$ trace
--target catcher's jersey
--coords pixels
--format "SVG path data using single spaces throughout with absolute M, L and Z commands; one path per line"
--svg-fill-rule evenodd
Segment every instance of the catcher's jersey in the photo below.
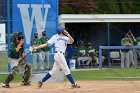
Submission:
M 47 43 L 49 46 L 53 44 L 55 45 L 55 51 L 60 51 L 64 53 L 65 53 L 66 47 L 67 49 L 67 44 L 70 44 L 69 39 L 67 36 L 61 36 L 57 34 L 53 36 L 52 37 L 51 39 L 47 41 Z

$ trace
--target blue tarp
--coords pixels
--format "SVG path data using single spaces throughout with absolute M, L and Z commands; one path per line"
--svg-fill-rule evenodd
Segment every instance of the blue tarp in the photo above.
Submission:
M 12 33 L 17 32 L 22 32 L 24 34 L 25 46 L 25 53 L 28 50 L 32 39 L 33 39 L 33 36 L 34 32 L 38 32 L 39 33 L 39 37 L 41 37 L 41 35 L 42 31 L 46 31 L 47 35 L 49 38 L 53 35 L 56 34 L 56 29 L 58 25 L 58 0 L 13 0 L 12 21 L 12 29 L 13 27 Z M 53 61 L 53 53 L 51 53 L 50 57 L 50 61 L 54 62 Z M 30 55 L 27 59 L 27 61 L 32 62 L 32 58 Z M 54 50 L 52 46 L 50 52 Z M 10 41 L 8 45 L 10 48 Z

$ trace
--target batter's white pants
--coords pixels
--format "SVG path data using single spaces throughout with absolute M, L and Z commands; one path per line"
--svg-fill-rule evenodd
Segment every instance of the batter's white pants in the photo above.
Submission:
M 47 60 L 46 64 L 47 62 L 46 67 L 48 70 L 49 68 L 49 51 L 46 52 L 42 51 L 42 56 L 45 63 L 45 59 Z
M 38 61 L 37 63 L 37 58 L 40 64 L 40 66 L 39 66 L 42 71 L 44 69 L 44 65 L 43 58 L 41 52 L 37 53 L 32 53 L 33 59 L 34 70 L 35 68 L 36 70 L 38 66 L 37 65 Z
M 58 53 L 60 52 L 56 53 L 55 52 L 54 59 L 55 61 L 52 69 L 49 73 L 51 74 L 49 75 L 52 75 L 56 73 L 61 69 L 64 73 L 66 75 L 70 74 L 70 71 L 67 64 L 65 57 L 63 53 Z

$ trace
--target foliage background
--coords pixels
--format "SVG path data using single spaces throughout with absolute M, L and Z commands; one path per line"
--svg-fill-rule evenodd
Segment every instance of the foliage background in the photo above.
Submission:
M 140 14 L 140 1 L 138 0 L 59 0 L 59 8 L 60 14 Z

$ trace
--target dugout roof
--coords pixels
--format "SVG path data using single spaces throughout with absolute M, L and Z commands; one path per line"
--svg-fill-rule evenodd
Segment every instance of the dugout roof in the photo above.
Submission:
M 77 23 L 82 22 L 80 23 L 89 22 L 140 22 L 140 14 L 61 14 L 59 17 L 59 23 Z

